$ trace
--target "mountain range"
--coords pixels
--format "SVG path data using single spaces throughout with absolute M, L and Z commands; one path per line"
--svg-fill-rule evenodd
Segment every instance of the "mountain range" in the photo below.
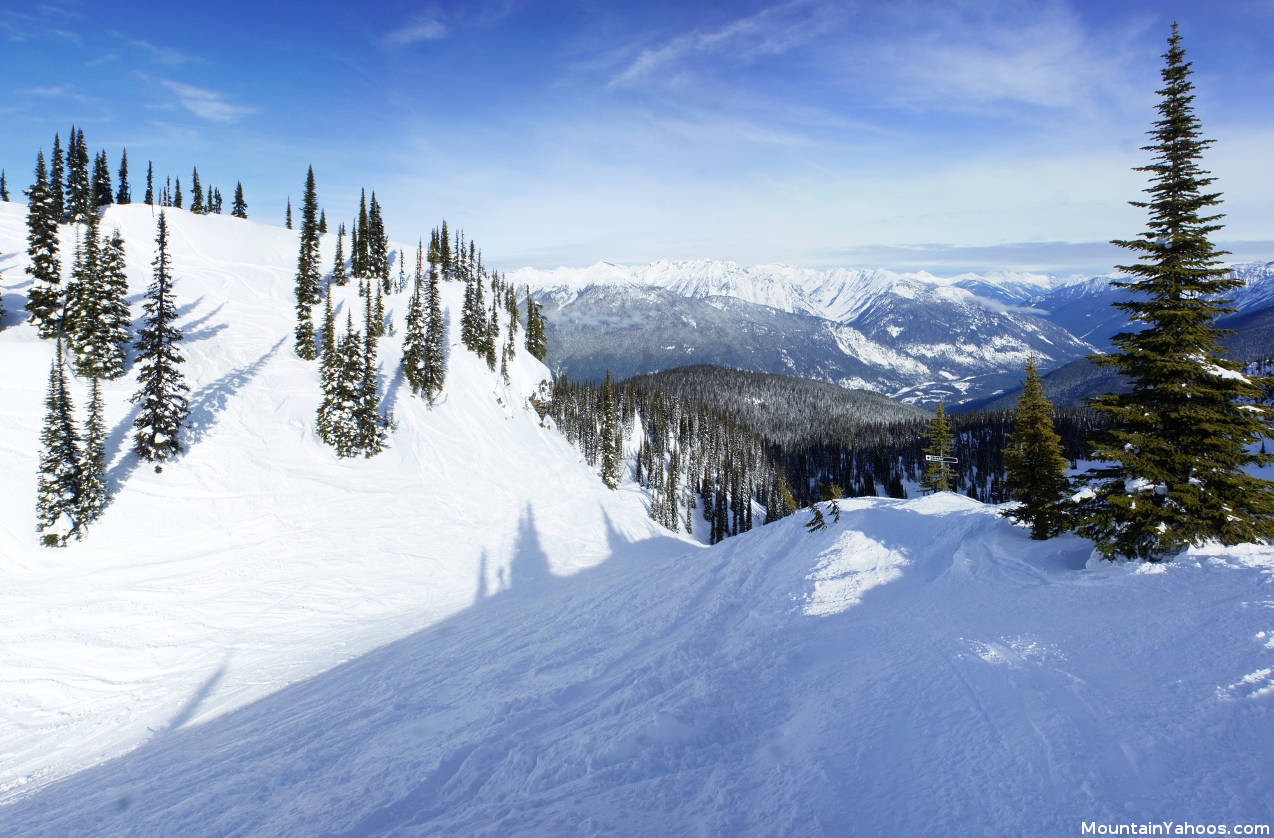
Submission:
M 508 278 L 542 304 L 548 323 L 549 367 L 570 377 L 601 380 L 606 371 L 620 378 L 699 362 L 821 380 L 849 388 L 871 390 L 925 407 L 941 400 L 952 406 L 984 400 L 1017 387 L 1026 359 L 1033 355 L 1043 372 L 1055 370 L 1090 353 L 1108 350 L 1110 336 L 1127 325 L 1123 313 L 1110 305 L 1128 293 L 1110 284 L 1112 278 L 1005 272 L 941 277 L 929 273 L 837 268 L 824 271 L 780 265 L 742 266 L 726 260 L 660 261 L 639 267 L 602 262 L 583 268 L 525 269 L 509 272 Z M 1244 284 L 1233 296 L 1237 323 L 1265 324 L 1274 301 L 1274 262 L 1256 262 L 1232 268 Z M 1248 353 L 1258 351 L 1261 343 L 1249 339 L 1243 345 Z

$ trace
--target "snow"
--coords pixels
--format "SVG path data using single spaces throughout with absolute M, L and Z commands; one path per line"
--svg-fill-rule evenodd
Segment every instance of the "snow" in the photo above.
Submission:
M 188 452 L 156 475 L 127 453 L 130 379 L 105 386 L 115 500 L 84 540 L 59 551 L 37 547 L 33 524 L 36 441 L 51 349 L 13 316 L 25 284 L 7 271 L 0 384 L 0 749 L 0 834 L 20 836 L 423 835 L 817 835 L 1078 834 L 1080 821 L 1268 822 L 1274 779 L 1268 769 L 1274 709 L 1274 547 L 1195 547 L 1169 565 L 1091 563 L 1092 544 L 1072 535 L 1037 543 L 989 507 L 950 493 L 909 500 L 847 499 L 823 532 L 807 533 L 808 510 L 708 548 L 653 526 L 632 483 L 610 493 L 567 443 L 524 405 L 546 371 L 522 352 L 508 387 L 453 341 L 443 403 L 429 411 L 396 380 L 397 336 L 380 342 L 386 400 L 399 422 L 386 451 L 374 460 L 340 461 L 313 436 L 317 372 L 290 352 L 295 233 L 250 222 L 172 212 L 174 263 L 193 410 Z M 110 209 L 126 239 L 134 293 L 146 285 L 153 227 L 147 207 Z M 22 214 L 0 203 L 0 252 L 19 250 Z M 443 287 L 455 330 L 461 289 Z M 399 335 L 405 299 L 390 297 Z

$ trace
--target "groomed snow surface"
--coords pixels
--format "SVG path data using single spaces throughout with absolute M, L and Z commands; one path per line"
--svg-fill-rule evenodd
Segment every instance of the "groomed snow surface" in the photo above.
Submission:
M 1274 549 L 1199 549 L 1165 567 L 1089 562 L 1091 545 L 1073 536 L 1035 543 L 989 508 L 958 496 L 842 501 L 840 520 L 811 535 L 803 513 L 707 548 L 653 526 L 633 486 L 609 493 L 563 438 L 525 407 L 545 368 L 521 353 L 508 387 L 453 341 L 444 402 L 430 411 L 395 376 L 406 297 L 388 299 L 398 333 L 381 341 L 384 398 L 398 422 L 386 452 L 371 460 L 339 461 L 313 434 L 317 370 L 291 353 L 296 233 L 250 222 L 169 212 L 193 412 L 188 452 L 156 474 L 127 453 L 132 377 L 106 387 L 115 501 L 82 541 L 60 551 L 36 547 L 33 510 L 38 431 L 52 348 L 18 320 L 25 292 L 22 207 L 0 204 L 0 266 L 8 316 L 0 342 L 0 791 L 0 835 L 928 835 L 1079 834 L 1081 821 L 1269 823 L 1274 792 Z M 104 228 L 122 227 L 135 294 L 148 283 L 154 226 L 147 206 L 111 208 Z M 454 334 L 460 288 L 445 288 Z M 359 304 L 352 285 L 339 295 L 344 306 Z

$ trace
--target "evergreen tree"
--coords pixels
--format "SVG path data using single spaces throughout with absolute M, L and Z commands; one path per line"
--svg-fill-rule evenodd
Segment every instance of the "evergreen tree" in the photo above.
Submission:
M 94 209 L 94 195 L 90 178 L 88 154 L 82 130 L 73 129 L 72 137 L 68 140 L 65 214 L 73 221 L 83 222 Z
M 108 206 L 113 203 L 114 198 L 109 165 L 105 150 L 101 150 L 95 160 L 92 178 L 93 206 L 97 208 Z
M 357 233 L 357 239 L 352 239 L 351 252 L 353 260 L 353 274 L 362 278 L 368 275 L 368 242 L 369 222 L 366 199 L 366 191 L 364 188 L 360 194 L 360 206 L 355 228 Z
M 347 313 L 347 331 L 339 342 L 334 342 L 330 357 L 325 356 L 321 369 L 324 397 L 319 407 L 316 422 L 319 435 L 328 444 L 334 447 L 339 457 L 351 457 L 359 453 L 358 430 L 355 413 L 359 397 L 359 384 L 361 380 L 362 346 L 357 334 L 352 330 L 352 315 Z
M 192 173 L 191 189 L 192 197 L 190 208 L 191 212 L 197 214 L 205 214 L 205 205 L 203 191 L 196 167 L 194 167 Z
M 1210 539 L 1230 544 L 1274 539 L 1274 483 L 1251 476 L 1242 467 L 1274 459 L 1251 451 L 1262 437 L 1274 435 L 1269 408 L 1255 404 L 1266 382 L 1242 375 L 1240 365 L 1221 354 L 1216 317 L 1235 310 L 1219 296 L 1242 285 L 1222 267 L 1209 235 L 1221 229 L 1219 214 L 1203 214 L 1220 203 L 1220 193 L 1205 191 L 1216 180 L 1198 164 L 1212 140 L 1201 138 L 1201 125 L 1193 110 L 1191 71 L 1174 22 L 1162 75 L 1158 116 L 1150 133 L 1152 162 L 1136 169 L 1150 174 L 1149 200 L 1130 203 L 1149 212 L 1148 230 L 1140 238 L 1113 242 L 1138 254 L 1139 264 L 1117 267 L 1131 278 L 1111 284 L 1139 296 L 1114 304 L 1145 328 L 1115 335 L 1113 354 L 1093 358 L 1097 363 L 1118 370 L 1133 384 L 1128 393 L 1100 395 L 1088 404 L 1110 422 L 1095 441 L 1095 458 L 1104 463 L 1090 472 L 1092 496 L 1083 503 L 1079 533 L 1094 540 L 1097 550 L 1109 559 L 1118 556 L 1157 561 Z
M 42 150 L 38 155 L 34 183 L 28 191 L 28 210 L 27 217 L 29 262 L 26 269 L 34 281 L 28 293 L 26 307 L 41 337 L 53 337 L 59 334 L 62 326 L 63 292 L 58 254 L 58 227 L 46 172 Z
M 544 329 L 545 324 L 542 314 L 542 307 L 532 299 L 528 287 L 526 291 L 526 313 L 525 345 L 528 352 L 537 359 L 542 361 L 546 355 L 547 347 Z
M 134 423 L 136 430 L 133 447 L 139 458 L 149 461 L 162 461 L 181 452 L 180 433 L 190 411 L 185 394 L 188 390 L 180 366 L 185 360 L 178 349 L 183 333 L 172 324 L 176 318 L 176 306 L 172 291 L 172 279 L 168 248 L 168 235 L 165 215 L 162 211 L 158 218 L 153 280 L 148 288 L 143 306 L 145 321 L 137 339 L 139 389 L 130 399 L 141 407 Z M 160 472 L 163 466 L 156 464 L 155 471 Z
M 425 314 L 424 305 L 424 284 L 421 276 L 417 272 L 407 310 L 402 357 L 402 365 L 405 379 L 415 395 L 422 395 L 424 387 Z
M 1032 356 L 1026 365 L 1026 376 L 1014 416 L 1014 426 L 1004 453 L 1008 490 L 1017 505 L 1000 513 L 1015 521 L 1030 526 L 1032 539 L 1047 539 L 1056 535 L 1064 528 L 1065 520 L 1064 502 L 1067 486 L 1066 470 L 1067 462 L 1063 454 L 1060 438 L 1054 429 L 1051 404 L 1044 394 L 1042 381 Z
M 237 181 L 232 206 L 232 216 L 238 218 L 247 219 L 247 205 L 243 193 L 241 182 Z
M 64 194 L 64 173 L 63 150 L 60 143 L 60 136 L 55 133 L 49 177 L 49 192 L 55 220 L 62 221 L 65 217 L 66 212 Z M 69 143 L 74 139 L 74 128 L 68 142 Z
M 144 199 L 144 204 L 154 206 L 153 162 L 148 161 L 146 184 L 146 189 Z
M 325 216 L 325 211 L 320 210 L 318 225 L 318 233 L 322 235 L 327 234 L 328 230 L 327 224 Z
M 212 189 L 212 196 L 211 200 L 212 204 L 212 212 L 219 215 L 222 214 L 223 204 L 222 196 L 218 187 Z
M 82 482 L 79 444 L 63 361 L 61 341 L 59 340 L 55 359 L 52 365 L 45 402 L 46 412 L 42 430 L 36 505 L 37 529 L 45 546 L 64 546 L 69 538 L 81 536 L 80 495 Z
M 317 197 L 312 166 L 308 169 L 303 202 L 298 261 L 295 288 L 297 323 L 295 335 L 295 346 L 298 356 L 311 360 L 315 358 L 311 307 L 321 299 L 319 259 L 319 245 L 317 227 Z M 289 198 L 288 212 L 290 221 L 291 208 Z
M 93 376 L 91 383 L 89 411 L 85 427 L 83 451 L 77 509 L 80 525 L 85 526 L 98 518 L 110 500 L 110 493 L 107 481 L 105 444 L 106 438 L 103 417 L 103 406 L 99 379 Z
M 829 504 L 829 509 L 833 515 L 833 522 L 839 523 L 840 513 L 839 500 L 844 496 L 844 491 L 838 484 L 831 482 L 825 482 L 820 485 L 820 490 L 822 494 L 823 500 Z
M 440 264 L 442 272 L 444 278 L 453 278 L 453 263 L 448 234 L 447 223 L 444 218 L 441 224 L 438 238 L 439 242 L 438 248 L 440 257 Z
M 4 169 L 0 169 L 0 201 L 6 202 L 10 202 L 10 196 L 8 190 Z
M 78 357 L 81 351 L 83 341 L 92 330 L 99 314 L 99 305 L 103 296 L 99 263 L 98 222 L 96 215 L 92 215 L 86 224 L 77 226 L 77 242 L 71 277 L 66 289 L 64 309 L 64 338 L 70 350 L 76 353 L 77 359 L 74 365 L 77 372 L 81 372 Z
M 617 426 L 616 404 L 608 369 L 602 387 L 602 450 L 601 473 L 603 481 L 608 488 L 615 489 L 619 485 L 622 454 L 616 450 Z
M 446 344 L 445 323 L 442 312 L 439 283 L 439 270 L 432 260 L 429 264 L 424 300 L 425 334 L 421 383 L 423 394 L 432 406 L 444 388 L 446 368 Z
M 285 219 L 285 227 L 290 230 L 293 229 L 292 220 L 292 210 L 290 202 L 290 195 L 287 200 Z
M 383 290 L 388 290 L 389 273 L 388 244 L 383 224 L 381 209 L 373 191 L 369 205 L 367 235 L 365 245 L 367 253 L 366 275 L 376 279 Z
M 489 317 L 482 334 L 481 351 L 485 358 L 488 368 L 494 372 L 496 364 L 496 357 L 495 346 L 499 338 L 499 327 L 498 316 L 499 306 L 497 301 L 493 300 L 493 304 L 490 310 Z
M 128 179 L 128 174 L 127 151 L 125 147 L 122 152 L 120 165 L 118 173 L 119 181 L 118 192 L 116 196 L 116 204 L 125 205 L 131 203 L 131 191 Z
M 821 508 L 818 504 L 811 504 L 812 518 L 803 526 L 812 533 L 826 528 L 827 524 Z
M 954 448 L 954 441 L 950 426 L 944 411 L 943 404 L 939 402 L 929 429 L 929 444 L 924 450 L 925 454 L 940 457 L 950 457 Z M 921 486 L 931 492 L 943 492 L 952 489 L 952 469 L 949 463 L 937 461 L 927 461 L 922 475 Z
M 128 287 L 123 239 L 117 228 L 109 240 L 93 245 L 95 269 L 87 272 L 79 291 L 80 314 L 73 319 L 76 338 L 76 372 L 82 376 L 112 380 L 122 377 L 125 371 L 126 349 L 130 334 L 131 319 L 127 298 Z M 94 224 L 93 231 L 85 239 L 97 239 Z
M 171 207 L 181 209 L 182 207 L 183 199 L 180 185 L 180 181 L 179 177 L 175 179 L 175 186 L 171 201 Z
M 384 445 L 384 420 L 377 410 L 379 401 L 378 366 L 376 355 L 376 340 L 370 292 L 365 299 L 365 318 L 362 362 L 360 367 L 361 377 L 354 414 L 358 448 L 364 456 L 369 458 L 380 452 Z
M 349 278 L 345 266 L 345 261 L 343 250 L 344 224 L 341 224 L 338 228 L 338 236 L 335 251 L 333 267 L 331 274 L 331 281 L 338 285 L 343 286 L 347 284 Z

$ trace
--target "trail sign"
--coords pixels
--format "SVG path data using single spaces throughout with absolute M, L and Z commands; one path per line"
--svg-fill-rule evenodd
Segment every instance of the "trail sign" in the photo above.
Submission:
M 958 459 L 954 457 L 933 455 L 929 455 L 925 455 L 925 460 L 931 462 L 937 462 L 949 464 L 954 464 L 958 463 Z

